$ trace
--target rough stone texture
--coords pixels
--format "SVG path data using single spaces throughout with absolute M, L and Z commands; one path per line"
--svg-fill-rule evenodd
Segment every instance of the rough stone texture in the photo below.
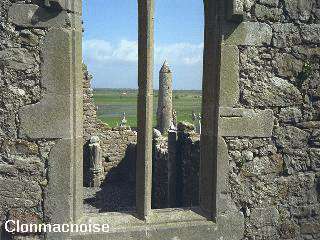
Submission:
M 232 107 L 239 107 L 234 111 L 227 109 L 222 110 L 223 117 L 240 122 L 246 111 L 264 111 L 271 113 L 269 123 L 263 116 L 263 126 L 274 126 L 271 137 L 248 136 L 240 131 L 236 134 L 223 136 L 228 148 L 229 158 L 223 166 L 229 169 L 227 180 L 223 187 L 223 197 L 219 196 L 219 210 L 218 227 L 212 223 L 200 225 L 179 225 L 158 228 L 145 225 L 137 227 L 135 231 L 123 233 L 125 238 L 148 239 L 175 239 L 177 235 L 182 239 L 191 239 L 194 233 L 204 239 L 238 239 L 245 228 L 243 240 L 264 239 L 284 239 L 315 240 L 320 238 L 320 205 L 319 201 L 320 177 L 320 119 L 319 42 L 320 2 L 315 0 L 244 0 L 243 5 L 243 14 L 245 21 L 238 26 L 234 23 L 224 27 L 227 33 L 222 44 L 239 51 L 239 58 L 232 56 L 233 60 L 239 59 L 239 80 L 232 83 L 239 82 L 239 98 Z M 35 106 L 45 99 L 49 103 L 57 97 L 48 98 L 48 93 L 64 92 L 69 86 L 53 84 L 44 80 L 48 72 L 42 72 L 44 64 L 53 65 L 43 60 L 46 55 L 42 46 L 48 39 L 48 26 L 67 28 L 71 26 L 69 22 L 72 11 L 80 11 L 76 1 L 51 0 L 54 7 L 60 6 L 61 14 L 56 18 L 51 14 L 46 22 L 41 21 L 41 14 L 47 14 L 42 1 L 31 1 L 1 0 L 0 7 L 0 148 L 0 223 L 9 218 L 32 222 L 47 221 L 53 216 L 58 220 L 69 217 L 71 208 L 79 209 L 72 202 L 70 188 L 71 181 L 69 156 L 71 143 L 66 140 L 57 140 L 62 134 L 58 134 L 53 138 L 43 138 L 41 132 L 37 136 L 26 134 L 33 130 L 20 113 Z M 124 160 L 128 156 L 135 156 L 136 132 L 126 129 L 111 129 L 97 121 L 87 81 L 84 88 L 85 94 L 84 108 L 85 114 L 84 139 L 88 140 L 90 136 L 98 134 L 104 145 L 104 168 L 107 175 L 116 169 L 125 179 L 135 179 L 134 172 L 135 159 Z M 187 135 L 182 152 L 186 167 L 179 172 L 185 177 L 192 176 L 191 182 L 197 181 L 195 170 L 199 161 L 199 140 L 192 141 Z M 189 189 L 186 185 L 180 189 L 188 195 L 184 200 L 193 205 L 193 197 L 197 196 L 196 186 Z M 113 196 L 107 190 L 101 196 L 113 203 L 125 196 L 117 192 Z M 1 239 L 41 239 L 43 236 L 8 236 L 1 231 Z M 16 13 L 23 7 L 36 15 L 36 23 L 24 12 Z M 235 203 L 236 208 L 220 213 L 220 208 L 229 208 L 229 202 Z M 127 185 L 124 192 L 131 196 L 135 194 L 131 185 Z M 64 202 L 57 208 L 56 202 L 48 203 L 48 198 Z M 111 233 L 108 239 L 119 239 L 119 233 Z M 74 145 L 82 146 L 81 139 L 75 138 Z M 52 71 L 59 80 L 64 78 L 56 71 Z M 90 239 L 101 239 L 101 235 L 95 235 Z M 257 126 L 251 118 L 252 130 Z M 166 158 L 165 150 L 158 158 Z M 89 239 L 84 234 L 77 239 Z M 75 167 L 75 171 L 81 169 L 81 164 Z M 173 217 L 168 213 L 164 218 Z M 106 209 L 115 209 L 108 205 Z M 220 150 L 224 144 L 219 144 Z
M 169 159 L 168 146 L 168 141 L 166 137 L 162 137 L 154 138 L 153 155 L 153 178 L 152 201 L 152 209 L 170 208 L 169 201 L 169 180 L 168 176 L 169 172 L 168 163 Z
M 174 175 L 171 171 L 169 163 L 170 159 L 169 152 L 170 146 L 168 143 L 168 138 L 162 136 L 154 139 L 153 158 L 153 189 L 152 202 L 154 210 L 155 209 L 185 207 L 193 207 L 199 205 L 199 183 L 200 149 L 200 135 L 194 131 L 194 126 L 186 122 L 178 122 L 178 131 L 176 134 L 175 142 L 170 141 L 170 144 L 175 144 L 175 158 L 173 161 L 175 164 L 175 171 Z M 175 198 L 170 200 L 170 187 L 175 187 Z M 170 186 L 170 175 L 173 175 L 174 179 L 174 186 Z
M 229 29 L 226 25 L 224 31 L 227 31 L 225 35 L 225 43 L 229 45 L 233 45 L 256 46 L 262 46 L 271 42 L 272 36 L 272 31 L 271 27 L 267 24 L 263 23 L 251 22 L 244 22 L 234 29 Z M 229 30 L 230 33 L 228 33 L 228 30 Z
M 26 222 L 33 222 L 44 221 L 43 196 L 48 182 L 47 175 L 48 157 L 51 150 L 55 143 L 53 139 L 27 139 L 21 138 L 19 133 L 21 125 L 20 119 L 18 114 L 21 109 L 29 105 L 37 103 L 41 100 L 46 90 L 41 83 L 41 50 L 44 39 L 47 33 L 45 29 L 34 27 L 30 29 L 16 27 L 8 18 L 8 13 L 13 1 L 5 0 L 0 2 L 0 97 L 0 198 L 0 228 L 4 220 L 9 218 Z M 6 240 L 12 237 L 2 232 L 0 238 Z M 23 239 L 21 236 L 15 235 L 12 239 Z M 40 236 L 32 236 L 28 239 L 40 239 Z M 26 1 L 20 1 L 21 4 Z
M 188 207 L 195 206 L 199 205 L 199 185 L 200 163 L 200 135 L 193 131 L 178 131 L 177 150 L 177 201 L 178 207 Z
M 265 21 L 271 21 L 273 22 L 278 21 L 281 19 L 282 15 L 282 10 L 278 8 L 271 8 L 263 5 L 257 4 L 256 3 L 255 10 L 255 14 L 258 20 Z
M 295 25 L 292 23 L 277 23 L 272 25 L 274 31 L 273 40 L 272 42 L 274 47 L 283 48 L 289 46 L 297 45 L 301 44 L 301 38 L 299 32 L 299 28 Z
M 245 216 L 245 239 L 320 239 L 320 229 L 318 225 L 320 220 L 319 191 L 319 133 L 317 129 L 319 125 L 319 98 L 317 94 L 320 80 L 319 75 L 319 19 L 317 14 L 319 7 L 319 2 L 311 0 L 299 0 L 269 1 L 256 1 L 246 13 L 246 19 L 258 23 L 266 23 L 273 29 L 272 41 L 264 46 L 260 45 L 240 47 L 240 104 L 246 108 L 272 109 L 275 118 L 272 138 L 226 137 L 230 158 L 229 184 L 233 200 Z M 272 12 L 276 13 L 281 12 L 280 16 L 276 14 L 268 15 Z

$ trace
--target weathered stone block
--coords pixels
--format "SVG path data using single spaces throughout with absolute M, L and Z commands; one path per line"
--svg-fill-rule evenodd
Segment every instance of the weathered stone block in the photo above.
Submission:
M 275 207 L 271 207 L 269 208 L 254 208 L 251 210 L 250 221 L 255 227 L 260 228 L 266 226 L 277 226 L 280 219 L 279 220 L 280 216 L 278 211 Z
M 75 183 L 70 171 L 74 167 L 70 164 L 73 164 L 72 158 L 75 157 L 72 147 L 73 142 L 74 143 L 72 139 L 67 139 L 63 140 L 60 140 L 55 144 L 50 153 L 48 161 L 48 175 L 49 179 L 47 188 L 45 190 L 45 195 L 44 199 L 45 207 L 44 211 L 48 219 L 55 223 L 64 223 L 71 222 L 72 216 L 71 217 L 73 205 L 72 204 L 74 199 L 70 197 L 73 193 L 71 192 Z M 82 199 L 82 196 L 79 195 L 74 197 L 78 197 Z
M 14 179 L 6 179 L 0 178 L 0 206 L 8 209 L 13 208 L 26 208 L 35 207 L 40 205 L 42 200 L 42 190 L 37 182 L 17 179 L 13 180 Z
M 246 109 L 242 108 L 223 107 L 220 107 L 219 109 L 219 113 L 221 117 L 243 117 L 245 114 Z
M 302 234 L 315 234 L 320 233 L 320 223 L 317 221 L 311 222 L 312 221 L 308 222 L 303 222 L 301 225 L 300 230 Z
M 37 68 L 37 64 L 38 65 L 34 56 L 31 52 L 26 49 L 20 48 L 13 48 L 9 49 L 0 51 L 0 66 L 15 70 L 24 70 Z
M 229 27 L 225 26 L 226 31 L 224 38 L 225 42 L 223 42 L 227 45 L 251 46 L 257 46 L 270 45 L 272 37 L 272 30 L 270 26 L 268 24 L 255 22 L 242 22 L 242 23 L 238 25 L 235 29 L 230 29 L 232 28 L 229 24 Z
M 66 104 L 71 102 L 72 96 L 70 95 L 52 95 L 46 95 L 44 99 L 40 102 L 35 104 L 26 106 L 19 111 L 19 117 L 21 122 L 20 131 L 20 136 L 23 137 L 37 138 L 41 139 L 46 138 L 70 138 L 72 135 L 72 128 L 71 119 L 72 113 L 71 108 L 69 104 Z
M 279 122 L 288 123 L 295 123 L 299 122 L 302 118 L 302 114 L 300 109 L 298 108 L 292 107 L 288 107 L 290 108 L 283 108 L 280 110 L 279 117 Z
M 306 21 L 310 18 L 314 1 L 312 0 L 286 0 L 284 1 L 285 5 L 285 8 L 289 15 L 291 19 L 296 20 Z
M 275 59 L 278 75 L 281 77 L 296 78 L 302 70 L 303 64 L 304 63 L 300 60 L 299 60 L 292 55 L 285 53 L 281 53 L 283 54 L 276 54 Z
M 318 203 L 317 198 L 317 194 L 315 178 L 315 173 L 301 173 L 286 177 L 281 177 L 276 180 L 276 184 L 279 186 L 279 191 L 285 193 L 280 197 L 285 200 L 286 204 L 293 206 L 306 205 L 314 204 Z
M 309 219 L 313 217 L 315 217 L 315 218 L 320 216 L 320 205 L 319 203 L 317 204 L 306 205 L 298 206 L 293 206 L 290 208 L 290 212 L 294 218 L 303 219 Z
M 255 14 L 257 18 L 258 19 L 262 21 L 279 21 L 281 18 L 282 14 L 282 10 L 278 8 L 273 8 L 267 7 L 263 5 L 257 4 L 255 7 Z
M 309 170 L 310 168 L 310 160 L 308 155 L 306 151 L 306 149 L 296 149 L 286 148 L 282 151 L 286 154 L 283 154 L 284 163 L 285 163 L 284 169 L 286 173 L 290 175 L 299 172 L 305 172 Z
M 221 56 L 220 91 L 220 106 L 225 107 L 232 107 L 238 102 L 239 98 L 239 49 L 235 46 L 222 45 Z
M 320 44 L 320 37 L 319 39 L 320 33 L 320 24 L 310 24 L 306 25 L 301 25 L 301 32 L 302 38 L 305 42 L 310 43 L 316 44 Z
M 280 237 L 283 239 L 293 239 L 297 238 L 300 228 L 299 230 L 299 225 L 297 224 L 292 220 L 284 220 L 286 221 L 282 222 L 279 228 Z
M 274 133 L 275 141 L 279 148 L 286 148 L 297 149 L 306 148 L 308 144 L 308 140 L 310 135 L 309 133 L 298 128 L 293 126 L 287 126 L 283 127 L 279 127 L 275 128 Z
M 270 157 L 266 156 L 260 157 L 255 157 L 252 161 L 245 163 L 241 169 L 241 170 L 244 175 L 253 176 L 260 176 L 274 173 L 277 174 L 281 173 L 283 170 L 283 159 L 278 155 L 274 155 Z
M 317 148 L 313 148 L 309 150 L 309 153 L 311 165 L 311 169 L 315 171 L 320 171 L 320 149 Z
M 219 125 L 219 135 L 222 136 L 257 137 L 269 137 L 272 135 L 272 131 L 274 123 L 273 118 L 273 111 L 271 110 L 256 111 L 252 110 L 246 110 L 243 117 L 239 118 L 240 117 L 233 117 L 227 118 L 221 117 Z
M 46 89 L 46 93 L 59 94 L 71 94 L 72 90 L 73 82 L 72 76 L 70 70 L 72 63 L 72 35 L 71 31 L 65 30 L 51 29 L 47 34 L 45 38 L 44 43 L 42 47 L 43 60 L 42 69 L 42 79 L 41 79 L 43 87 Z M 82 83 L 81 79 L 77 81 Z
M 277 7 L 279 3 L 279 0 L 260 0 L 260 3 L 264 5 L 273 7 Z
M 66 27 L 70 26 L 71 22 L 69 15 L 66 11 L 59 12 L 51 11 L 45 8 L 42 8 L 37 5 L 31 4 L 20 4 L 14 3 L 10 8 L 8 14 L 9 21 L 19 26 L 26 27 L 42 28 L 53 27 Z
M 276 23 L 278 24 L 273 24 L 272 27 L 275 33 L 272 41 L 272 45 L 279 48 L 287 47 L 291 47 L 295 45 L 299 45 L 301 42 L 301 40 L 298 27 L 291 23 Z
M 253 85 L 250 89 L 243 89 L 243 101 L 250 106 L 255 107 L 260 106 L 267 107 L 271 107 L 275 106 L 279 107 L 294 106 L 298 105 L 302 103 L 302 96 L 298 88 L 284 79 L 276 77 L 272 77 L 269 81 L 259 81 L 257 85 Z
M 228 0 L 228 16 L 229 20 L 237 21 L 241 21 L 243 19 L 244 11 L 244 5 L 243 0 Z

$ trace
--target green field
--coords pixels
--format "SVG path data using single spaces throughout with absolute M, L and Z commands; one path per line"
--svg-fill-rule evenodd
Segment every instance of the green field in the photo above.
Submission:
M 98 105 L 98 118 L 109 125 L 110 127 L 114 127 L 118 125 L 121 120 L 121 117 L 124 111 L 125 112 L 128 120 L 128 125 L 132 127 L 136 127 L 137 123 L 137 90 L 117 89 L 94 89 L 94 100 L 97 107 Z M 192 122 L 192 112 L 199 113 L 201 112 L 201 91 L 195 90 L 175 90 L 173 94 L 174 108 L 176 110 L 177 114 L 178 121 L 187 121 Z M 158 91 L 154 91 L 154 126 L 156 121 L 156 115 L 155 115 L 157 107 Z

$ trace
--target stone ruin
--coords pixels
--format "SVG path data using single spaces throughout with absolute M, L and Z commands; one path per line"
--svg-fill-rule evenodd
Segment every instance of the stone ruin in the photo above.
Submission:
M 167 61 L 165 61 L 159 73 L 159 86 L 157 116 L 157 129 L 163 134 L 167 133 L 173 123 L 173 101 L 172 96 L 173 92 L 172 83 L 172 73 L 168 65 Z
M 154 129 L 153 142 L 153 198 L 152 203 L 154 208 L 181 207 L 189 207 L 198 205 L 200 201 L 196 200 L 189 202 L 187 199 L 191 197 L 190 192 L 183 188 L 189 188 L 195 185 L 193 189 L 192 197 L 196 198 L 196 194 L 199 190 L 198 181 L 200 158 L 199 153 L 199 141 L 200 137 L 199 133 L 195 132 L 196 128 L 190 123 L 179 123 L 177 127 L 173 122 L 172 81 L 172 73 L 166 61 L 160 70 L 159 77 L 159 101 L 157 113 L 158 119 L 157 129 Z M 115 204 L 111 206 L 102 203 L 96 204 L 95 196 L 96 192 L 103 192 L 107 188 L 114 189 L 118 187 L 118 192 L 122 192 L 122 198 L 129 198 L 133 195 L 127 193 L 135 188 L 135 168 L 136 160 L 135 153 L 137 138 L 136 140 L 137 133 L 124 123 L 120 123 L 119 127 L 111 128 L 106 124 L 97 118 L 97 108 L 94 104 L 93 97 L 93 92 L 91 85 L 92 76 L 88 73 L 87 67 L 83 65 L 84 77 L 84 114 L 85 118 L 84 125 L 84 177 L 85 195 L 87 199 L 88 211 L 115 211 L 121 209 L 129 209 L 133 207 L 135 201 L 123 201 L 130 206 L 122 205 L 120 200 L 119 205 Z M 196 165 L 191 176 L 187 170 L 190 164 Z M 108 197 L 102 194 L 106 198 L 97 200 L 99 201 L 111 202 Z M 182 192 L 176 193 L 177 182 L 179 182 L 179 188 L 183 189 Z M 192 164 L 190 156 L 195 154 L 197 157 Z M 188 148 L 189 144 L 198 146 L 192 149 L 184 150 Z M 175 172 L 184 174 L 177 176 Z M 122 187 L 123 182 L 129 183 Z M 125 113 L 121 118 L 125 120 Z M 181 167 L 173 167 L 173 165 L 178 165 Z M 170 175 L 172 180 L 168 181 Z M 114 148 L 114 152 L 110 151 Z
M 0 83 L 0 198 L 1 240 L 76 239 L 222 239 L 234 240 L 273 239 L 310 239 L 315 240 L 320 238 L 319 165 L 320 87 L 319 59 L 320 31 L 319 0 L 252 0 L 204 1 L 205 23 L 202 124 L 200 141 L 187 126 L 182 125 L 184 144 L 181 148 L 187 166 L 176 176 L 168 175 L 166 171 L 178 166 L 170 161 L 177 152 L 171 149 L 155 152 L 151 146 L 155 144 L 160 145 L 159 149 L 166 149 L 166 141 L 158 143 L 152 140 L 152 107 L 138 111 L 139 130 L 138 136 L 130 130 L 111 130 L 91 117 L 95 114 L 89 102 L 90 88 L 83 88 L 81 42 L 81 0 L 59 0 L 42 1 L 30 0 L 1 0 L 0 5 Z M 108 159 L 102 165 L 103 171 L 118 165 L 125 158 L 128 145 L 137 139 L 137 146 L 131 150 L 137 152 L 126 156 L 136 156 L 136 177 L 135 189 L 136 211 L 132 214 L 122 212 L 98 214 L 85 212 L 83 201 L 83 155 L 87 153 L 83 148 L 83 138 L 87 143 L 92 136 L 97 136 L 98 128 L 102 159 Z M 139 106 L 149 106 L 152 98 L 153 0 L 139 1 Z M 113 231 L 105 235 L 99 234 L 38 233 L 10 234 L 4 230 L 4 224 L 7 219 L 18 220 L 24 223 L 65 223 L 110 222 Z M 180 192 L 187 192 L 188 198 L 181 199 L 180 205 L 199 203 L 199 208 L 151 209 L 151 199 L 152 167 L 167 182 L 162 201 L 163 207 L 172 206 L 172 199 L 176 199 Z M 172 187 L 172 179 L 181 179 L 189 171 L 188 176 L 193 179 L 199 167 L 199 185 L 184 188 Z M 152 152 L 157 158 L 169 161 L 157 161 L 165 167 L 150 164 Z M 121 199 L 121 194 L 112 199 L 111 204 Z M 177 139 L 168 133 L 168 141 Z M 198 187 L 200 193 L 191 194 Z

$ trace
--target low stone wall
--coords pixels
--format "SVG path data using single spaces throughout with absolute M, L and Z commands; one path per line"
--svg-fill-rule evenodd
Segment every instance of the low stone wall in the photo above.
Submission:
M 199 177 L 200 155 L 200 135 L 195 132 L 193 125 L 178 123 L 178 132 L 169 134 L 169 136 L 162 136 L 154 139 L 153 156 L 153 208 L 163 208 L 184 207 L 199 206 Z
M 169 160 L 168 143 L 168 139 L 162 136 L 160 137 L 154 138 L 153 143 L 153 173 L 152 178 L 153 182 L 152 193 L 152 207 L 155 209 L 168 208 L 170 204 L 169 203 L 169 184 L 168 173 L 169 175 L 168 168 Z
M 179 129 L 179 123 L 178 125 L 178 129 L 177 152 L 177 170 L 176 168 L 177 174 L 177 206 L 182 207 L 199 206 L 199 178 L 200 156 L 200 135 L 191 129 Z

